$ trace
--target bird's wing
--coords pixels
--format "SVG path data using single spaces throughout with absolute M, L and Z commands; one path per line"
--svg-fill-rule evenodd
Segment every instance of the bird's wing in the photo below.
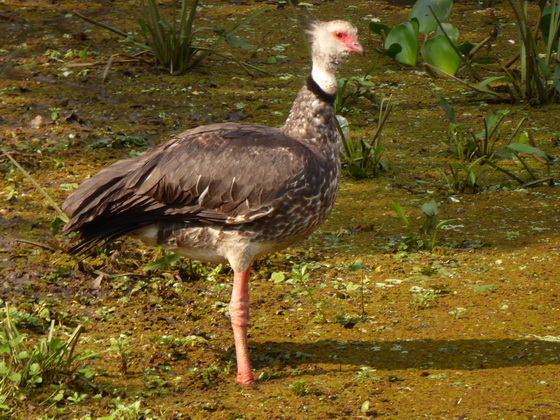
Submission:
M 94 234 L 98 236 L 102 230 L 109 232 L 105 237 L 111 239 L 151 223 L 162 220 L 182 219 L 213 223 L 234 224 L 246 223 L 273 212 L 287 191 L 301 188 L 312 169 L 308 164 L 313 155 L 309 148 L 274 128 L 245 124 L 226 123 L 206 126 L 184 132 L 162 146 L 143 156 L 120 161 L 104 169 L 81 185 L 64 203 L 63 209 L 73 216 L 65 229 L 69 231 L 81 231 L 84 237 Z

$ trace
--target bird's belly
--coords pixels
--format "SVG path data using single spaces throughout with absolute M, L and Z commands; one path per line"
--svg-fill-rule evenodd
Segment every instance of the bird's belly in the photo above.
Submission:
M 161 223 L 147 226 L 135 231 L 130 235 L 152 246 L 161 246 L 184 257 L 212 263 L 229 263 L 235 271 L 245 272 L 254 260 L 262 256 L 279 251 L 293 244 L 294 238 L 287 240 L 283 238 L 265 238 L 250 230 L 228 229 L 222 226 L 200 226 L 194 227 L 179 223 L 165 224 Z
M 218 239 L 219 233 L 219 229 L 214 229 L 210 227 L 191 227 L 187 228 L 175 225 L 172 227 L 163 226 L 159 224 L 153 224 L 137 230 L 133 232 L 130 236 L 137 238 L 152 246 L 162 246 L 168 250 L 188 258 L 214 263 L 227 263 L 228 259 L 222 250 Z

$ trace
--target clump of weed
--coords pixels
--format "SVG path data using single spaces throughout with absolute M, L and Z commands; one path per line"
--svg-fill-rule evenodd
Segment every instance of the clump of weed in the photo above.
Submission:
M 413 226 L 397 201 L 392 200 L 392 208 L 403 222 L 408 231 L 402 238 L 398 246 L 399 249 L 408 251 L 415 250 L 433 250 L 438 243 L 437 238 L 441 230 L 447 225 L 452 223 L 457 219 L 447 219 L 442 221 L 438 221 L 439 205 L 435 200 L 431 200 L 420 207 L 425 216 L 424 222 L 419 229 Z
M 81 375 L 87 377 L 94 374 L 86 368 L 80 369 L 81 363 L 94 356 L 92 352 L 87 351 L 75 352 L 76 346 L 83 329 L 81 325 L 74 330 L 66 342 L 59 338 L 55 337 L 55 321 L 52 320 L 46 337 L 40 338 L 38 342 L 32 343 L 26 334 L 19 331 L 14 322 L 14 317 L 19 313 L 16 308 L 6 306 L 1 312 L 0 329 L 0 353 L 3 357 L 0 361 L 0 409 L 8 412 L 15 408 L 9 403 L 22 398 L 24 394 L 36 388 L 57 384 L 68 383 L 74 378 Z
M 513 129 L 508 134 L 504 134 L 502 128 L 505 118 L 509 114 L 509 110 L 499 110 L 491 112 L 483 118 L 483 129 L 479 131 L 468 130 L 463 124 L 457 121 L 454 108 L 443 98 L 439 97 L 438 105 L 443 109 L 451 124 L 446 137 L 442 142 L 458 161 L 448 163 L 447 171 L 439 170 L 450 193 L 476 192 L 481 188 L 480 180 L 484 171 L 495 170 L 503 173 L 513 180 L 523 186 L 532 186 L 552 181 L 550 165 L 556 160 L 537 147 L 534 140 L 529 132 L 520 132 L 526 118 L 521 118 Z M 517 161 L 525 173 L 529 175 L 530 180 L 524 180 L 521 175 L 517 174 L 506 166 L 506 161 Z M 529 159 L 545 165 L 547 174 L 543 177 L 539 175 L 536 169 L 527 164 Z

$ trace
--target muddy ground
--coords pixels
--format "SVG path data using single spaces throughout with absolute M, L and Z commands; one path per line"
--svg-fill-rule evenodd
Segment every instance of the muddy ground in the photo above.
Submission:
M 434 95 L 443 95 L 454 107 L 458 118 L 469 130 L 480 131 L 483 117 L 493 110 L 509 110 L 502 130 L 507 134 L 525 116 L 524 128 L 540 148 L 553 157 L 559 155 L 560 114 L 558 105 L 537 106 L 478 94 L 453 81 L 430 78 L 421 66 L 412 70 L 374 52 L 382 43 L 367 27 L 373 17 L 392 25 L 406 19 L 410 3 L 353 1 L 311 1 L 313 12 L 322 19 L 345 18 L 357 25 L 368 54 L 352 58 L 340 73 L 344 77 L 361 76 L 373 61 L 372 92 L 380 99 L 392 95 L 394 108 L 383 131 L 384 157 L 391 165 L 380 177 L 357 180 L 345 172 L 337 204 L 329 220 L 307 241 L 256 263 L 251 288 L 250 348 L 258 380 L 252 388 L 235 385 L 233 344 L 227 312 L 232 274 L 228 268 L 183 261 L 150 272 L 143 269 L 163 254 L 127 238 L 81 261 L 58 249 L 65 239 L 50 232 L 56 210 L 6 157 L 0 157 L 1 303 L 16 309 L 19 331 L 26 334 L 29 345 L 44 337 L 52 319 L 58 336 L 65 340 L 78 325 L 84 326 L 77 351 L 95 351 L 95 356 L 81 363 L 86 370 L 56 385 L 28 387 L 4 403 L 3 415 L 12 418 L 175 418 L 272 419 L 323 418 L 556 419 L 560 412 L 560 191 L 554 182 L 523 187 L 503 173 L 484 168 L 479 191 L 453 192 L 439 171 L 455 160 L 443 143 L 449 125 Z M 256 47 L 253 51 L 224 49 L 268 72 L 249 75 L 234 63 L 213 56 L 187 75 L 173 76 L 152 66 L 149 56 L 132 57 L 139 50 L 124 44 L 118 36 L 79 19 L 74 11 L 127 31 L 137 30 L 138 2 L 100 1 L 1 1 L 0 5 L 1 75 L 0 129 L 3 146 L 59 205 L 78 184 L 108 164 L 158 144 L 184 129 L 211 122 L 242 121 L 281 126 L 297 90 L 309 72 L 308 50 L 293 18 L 294 10 L 272 0 L 267 11 L 238 34 Z M 499 29 L 488 53 L 504 63 L 516 54 L 516 31 L 507 2 L 488 6 L 469 0 L 454 6 L 450 19 L 460 30 L 462 38 L 477 42 Z M 406 226 L 390 206 L 394 199 L 400 204 L 417 230 L 425 219 L 419 206 L 433 199 L 440 203 L 438 220 L 456 219 L 437 234 L 438 246 L 430 251 L 405 247 Z M 203 2 L 198 24 L 229 26 L 266 3 L 211 1 Z M 373 135 L 378 108 L 363 98 L 353 102 L 347 115 L 354 139 Z M 527 181 L 528 173 L 512 160 L 508 168 Z M 542 178 L 548 175 L 543 165 L 532 164 Z M 558 184 L 558 164 L 552 166 L 550 175 Z M 310 275 L 306 285 L 301 282 L 302 265 Z M 497 64 L 481 68 L 491 76 Z

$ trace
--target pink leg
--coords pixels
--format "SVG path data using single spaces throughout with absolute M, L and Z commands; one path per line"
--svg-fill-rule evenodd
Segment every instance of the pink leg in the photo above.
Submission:
M 249 297 L 248 288 L 250 267 L 246 272 L 234 272 L 234 279 L 231 300 L 229 306 L 230 315 L 234 336 L 238 371 L 236 381 L 243 385 L 248 385 L 252 383 L 253 379 L 250 362 L 247 335 L 247 328 L 249 313 Z

